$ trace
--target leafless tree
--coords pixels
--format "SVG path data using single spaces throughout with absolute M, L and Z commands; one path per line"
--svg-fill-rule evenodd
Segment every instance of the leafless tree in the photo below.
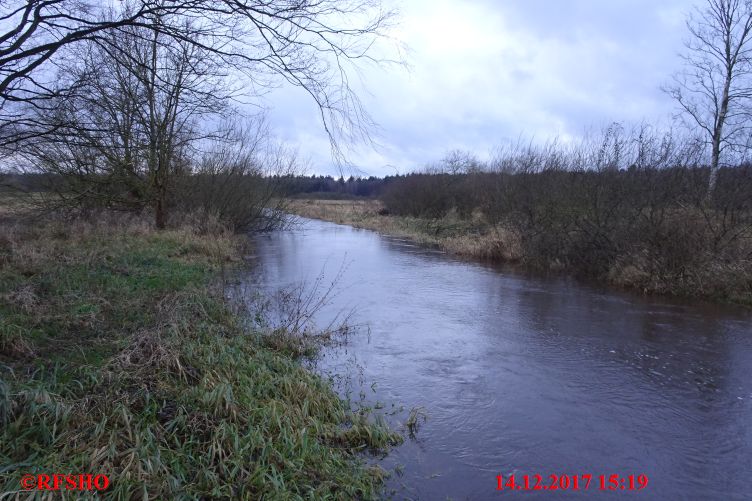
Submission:
M 482 171 L 484 166 L 480 160 L 472 152 L 455 149 L 447 152 L 438 165 L 427 167 L 427 172 L 436 173 L 446 173 L 451 174 L 470 173 Z
M 281 226 L 286 222 L 285 201 L 280 196 L 286 187 L 286 180 L 301 168 L 296 151 L 274 141 L 269 132 L 263 116 L 258 116 L 241 123 L 232 123 L 221 127 L 229 132 L 227 137 L 220 140 L 211 140 L 206 148 L 193 163 L 190 175 L 182 175 L 176 180 L 175 199 L 173 203 L 181 212 L 199 220 L 215 217 L 237 231 L 266 230 Z
M 339 141 L 367 138 L 370 120 L 350 84 L 349 63 L 382 60 L 374 56 L 374 45 L 384 34 L 395 13 L 383 9 L 379 0 L 317 0 L 312 2 L 295 0 L 137 0 L 125 3 L 102 2 L 90 0 L 0 0 L 0 138 L 3 144 L 14 144 L 18 139 L 48 132 L 19 112 L 19 104 L 46 108 L 48 98 L 72 91 L 61 86 L 52 78 L 51 65 L 58 61 L 66 48 L 83 42 L 100 40 L 109 33 L 129 27 L 155 29 L 153 19 L 161 20 L 156 28 L 160 39 L 190 44 L 213 57 L 244 81 L 247 93 L 258 92 L 282 80 L 304 89 L 314 100 L 320 109 L 322 121 L 336 151 Z M 200 27 L 200 34 L 185 30 L 186 25 Z
M 752 4 L 749 0 L 706 0 L 704 7 L 698 9 L 687 21 L 690 36 L 686 43 L 687 52 L 683 57 L 686 65 L 683 71 L 674 76 L 674 83 L 665 90 L 678 102 L 681 112 L 691 125 L 699 127 L 705 134 L 711 149 L 710 174 L 708 184 L 708 196 L 712 195 L 717 182 L 720 160 L 725 151 L 743 145 L 751 129 L 750 100 L 752 93 Z
M 115 207 L 148 205 L 154 209 L 156 227 L 164 228 L 171 177 L 188 166 L 186 158 L 193 144 L 213 131 L 196 123 L 216 119 L 227 108 L 229 92 L 223 85 L 223 73 L 216 60 L 197 45 L 180 40 L 164 39 L 160 29 L 161 19 L 154 18 L 150 27 L 129 26 L 108 31 L 96 40 L 72 52 L 72 60 L 63 65 L 59 80 L 73 91 L 52 98 L 33 115 L 35 123 L 44 125 L 46 133 L 26 143 L 20 154 L 27 157 L 35 168 L 53 176 L 56 199 L 68 206 L 83 203 Z M 193 30 L 198 38 L 201 32 L 186 19 L 185 34 Z

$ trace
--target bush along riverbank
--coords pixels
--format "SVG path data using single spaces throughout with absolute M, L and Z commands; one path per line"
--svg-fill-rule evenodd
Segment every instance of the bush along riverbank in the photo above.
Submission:
M 403 210 L 394 202 L 375 200 L 291 200 L 287 208 L 296 215 L 364 228 L 410 239 L 420 244 L 436 247 L 452 254 L 473 259 L 516 264 L 527 269 L 570 273 L 576 276 L 647 294 L 671 295 L 747 305 L 752 305 L 752 227 L 729 211 L 719 215 L 703 207 L 695 208 L 662 209 L 643 213 L 638 217 L 628 213 L 620 215 L 609 206 L 608 219 L 587 216 L 558 206 L 547 198 L 544 190 L 531 198 L 533 223 L 522 216 L 494 218 L 478 207 L 462 209 L 449 207 L 437 214 Z M 456 176 L 455 182 L 477 185 L 483 181 L 484 173 L 476 176 Z M 401 202 L 414 200 L 414 192 L 408 190 L 396 196 Z M 496 177 L 489 175 L 483 186 L 491 186 Z M 442 180 L 457 189 L 465 185 Z M 421 176 L 420 180 L 433 180 L 432 176 Z M 540 189 L 535 179 L 528 184 Z M 397 182 L 392 191 L 404 188 Z M 437 199 L 442 196 L 437 190 L 432 192 Z
M 141 221 L 102 216 L 97 222 L 44 221 L 30 225 L 6 220 L 0 233 L 0 471 L 0 492 L 9 495 L 22 491 L 21 478 L 28 474 L 100 474 L 109 477 L 109 487 L 99 495 L 113 499 L 221 498 L 226 499 L 371 499 L 380 497 L 384 470 L 369 466 L 360 454 L 364 450 L 384 450 L 401 439 L 380 421 L 354 413 L 323 379 L 302 367 L 288 336 L 282 344 L 271 334 L 253 330 L 225 299 L 219 277 L 224 269 L 239 265 L 243 240 L 221 229 L 199 231 L 187 226 L 157 232 Z

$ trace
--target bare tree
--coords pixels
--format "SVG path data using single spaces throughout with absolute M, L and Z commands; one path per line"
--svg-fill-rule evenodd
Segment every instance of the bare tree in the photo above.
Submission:
M 481 161 L 473 153 L 459 149 L 455 149 L 447 152 L 437 166 L 432 166 L 427 168 L 428 172 L 455 174 L 472 173 L 482 171 L 484 167 Z
M 50 96 L 64 94 L 72 89 L 62 88 L 51 78 L 50 63 L 55 63 L 67 47 L 83 42 L 100 40 L 108 32 L 129 27 L 154 29 L 153 19 L 160 19 L 157 29 L 161 38 L 190 44 L 212 55 L 229 70 L 236 71 L 246 84 L 244 91 L 253 93 L 275 84 L 279 78 L 303 89 L 312 97 L 320 109 L 322 121 L 336 152 L 338 141 L 367 138 L 370 120 L 350 85 L 348 63 L 367 60 L 377 61 L 373 49 L 375 42 L 384 36 L 394 12 L 382 9 L 380 0 L 319 0 L 312 2 L 293 0 L 134 0 L 129 3 L 113 3 L 88 0 L 8 0 L 0 2 L 0 138 L 4 144 L 14 144 L 19 139 L 48 132 L 19 112 L 17 105 L 23 103 L 35 107 L 45 107 Z M 200 36 L 185 29 L 187 19 L 200 28 Z
M 710 174 L 708 184 L 708 196 L 712 195 L 716 185 L 720 160 L 725 151 L 742 145 L 750 130 L 750 100 L 752 92 L 752 2 L 748 0 L 707 0 L 703 9 L 698 8 L 696 14 L 689 17 L 687 24 L 691 36 L 686 43 L 687 53 L 683 56 L 685 63 L 684 71 L 674 76 L 674 84 L 665 90 L 677 101 L 682 112 L 689 122 L 703 131 L 711 148 Z
M 72 52 L 72 60 L 63 66 L 59 81 L 75 91 L 51 98 L 34 116 L 35 122 L 44 125 L 49 132 L 26 144 L 20 154 L 30 159 L 31 168 L 52 175 L 54 198 L 65 206 L 89 204 L 112 207 L 152 206 L 157 228 L 164 228 L 172 176 L 189 168 L 188 151 L 198 140 L 215 135 L 214 129 L 196 123 L 217 121 L 228 108 L 229 91 L 223 84 L 223 73 L 216 60 L 195 44 L 163 37 L 159 28 L 161 19 L 155 18 L 151 27 L 127 27 L 109 31 L 92 43 Z M 185 32 L 195 31 L 197 38 L 201 32 L 186 21 Z
M 287 186 L 288 179 L 302 167 L 296 151 L 274 141 L 262 115 L 241 123 L 230 124 L 225 127 L 230 133 L 222 141 L 213 140 L 194 162 L 189 175 L 181 175 L 177 180 L 175 205 L 181 213 L 196 219 L 216 218 L 237 231 L 266 230 L 283 225 L 286 221 L 285 200 L 280 196 Z

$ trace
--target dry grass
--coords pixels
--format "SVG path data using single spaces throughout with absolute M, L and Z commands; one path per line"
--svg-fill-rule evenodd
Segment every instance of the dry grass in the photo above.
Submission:
M 36 202 L 39 200 L 39 196 L 35 194 L 28 194 L 20 192 L 16 190 L 6 189 L 0 187 L 0 220 L 7 220 L 14 218 L 29 212 L 32 208 L 36 206 Z
M 334 222 L 377 231 L 385 234 L 408 238 L 420 244 L 439 248 L 451 254 L 477 259 L 516 262 L 522 259 L 522 247 L 519 235 L 511 229 L 498 225 L 487 224 L 482 214 L 476 213 L 470 220 L 461 218 L 453 212 L 440 219 L 427 219 L 389 215 L 384 213 L 384 206 L 376 200 L 291 200 L 288 206 L 290 211 L 300 216 Z
M 692 242 L 710 242 L 705 215 L 683 209 L 667 215 L 671 219 L 665 224 L 673 236 L 667 239 L 652 253 L 638 242 L 629 242 L 628 250 L 617 256 L 600 279 L 610 284 L 646 293 L 694 297 L 752 305 L 752 236 L 748 232 L 737 235 L 736 247 L 728 246 L 722 250 L 697 246 Z M 455 255 L 476 259 L 506 262 L 521 262 L 528 266 L 551 271 L 575 271 L 572 266 L 557 259 L 549 259 L 541 266 L 542 256 L 537 254 L 536 248 L 525 249 L 520 230 L 501 224 L 491 224 L 478 210 L 470 217 L 461 217 L 453 210 L 439 220 L 389 215 L 379 201 L 345 200 L 294 200 L 289 205 L 291 211 L 301 216 L 325 220 L 373 230 L 386 234 L 408 238 L 420 244 L 437 247 Z M 555 247 L 563 246 L 562 240 L 550 239 L 549 244 Z

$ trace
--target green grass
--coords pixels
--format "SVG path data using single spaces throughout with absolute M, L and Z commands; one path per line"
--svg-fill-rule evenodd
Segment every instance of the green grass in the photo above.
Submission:
M 237 240 L 227 234 L 201 236 L 185 230 L 156 233 L 139 226 L 49 224 L 38 228 L 6 228 L 6 239 L 0 239 L 0 423 L 0 494 L 18 491 L 23 473 L 102 473 L 110 476 L 111 486 L 104 496 L 111 499 L 221 498 L 226 499 L 371 499 L 380 497 L 383 470 L 368 467 L 360 452 L 384 449 L 401 440 L 383 422 L 351 411 L 323 379 L 304 369 L 289 349 L 280 350 L 274 339 L 248 329 L 212 285 L 220 269 L 239 255 Z

